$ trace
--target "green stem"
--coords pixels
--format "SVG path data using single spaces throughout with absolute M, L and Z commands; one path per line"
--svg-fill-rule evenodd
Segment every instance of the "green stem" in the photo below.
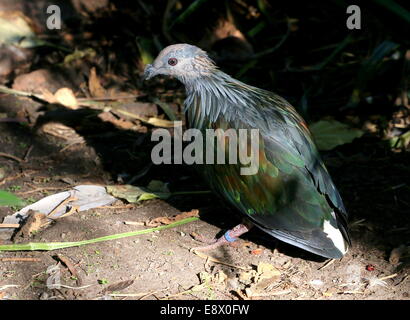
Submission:
M 172 223 L 172 224 L 141 230 L 123 233 L 106 236 L 92 239 L 75 242 L 63 242 L 41 243 L 14 244 L 8 245 L 0 245 L 0 251 L 33 251 L 37 250 L 48 251 L 71 247 L 80 246 L 95 243 L 106 241 L 119 239 L 132 236 L 140 235 L 175 227 L 181 225 L 191 222 L 199 220 L 199 217 L 191 217 Z

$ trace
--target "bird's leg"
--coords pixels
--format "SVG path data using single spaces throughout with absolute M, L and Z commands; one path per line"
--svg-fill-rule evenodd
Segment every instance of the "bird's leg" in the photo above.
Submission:
M 229 244 L 230 244 L 237 240 L 238 237 L 247 232 L 252 228 L 252 224 L 248 222 L 247 223 L 243 223 L 236 226 L 232 229 L 227 231 L 224 235 L 217 239 L 213 239 L 212 241 L 206 240 L 202 237 L 200 235 L 199 239 L 200 241 L 208 243 L 208 245 L 192 248 L 191 250 L 205 251 L 214 249 L 222 245 Z

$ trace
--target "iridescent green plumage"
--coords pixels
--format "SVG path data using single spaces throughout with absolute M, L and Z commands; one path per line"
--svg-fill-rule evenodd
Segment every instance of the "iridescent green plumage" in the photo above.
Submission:
M 205 133 L 205 129 L 259 129 L 259 171 L 253 175 L 241 175 L 240 169 L 243 164 L 207 164 L 200 167 L 201 172 L 214 191 L 244 215 L 256 226 L 277 238 L 317 254 L 331 258 L 340 258 L 345 253 L 350 242 L 346 227 L 347 214 L 341 198 L 332 181 L 319 155 L 310 133 L 304 121 L 286 100 L 270 92 L 247 85 L 218 70 L 213 63 L 201 49 L 187 45 L 177 45 L 165 48 L 157 59 L 178 56 L 182 53 L 183 58 L 192 54 L 191 62 L 188 66 L 189 72 L 177 72 L 173 69 L 177 77 L 186 85 L 187 97 L 185 104 L 190 127 L 199 129 Z M 224 145 L 228 153 L 229 144 Z

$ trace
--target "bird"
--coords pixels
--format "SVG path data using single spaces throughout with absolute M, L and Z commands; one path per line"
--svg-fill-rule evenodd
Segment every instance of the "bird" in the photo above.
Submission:
M 241 164 L 207 164 L 199 165 L 200 171 L 212 190 L 234 208 L 243 218 L 242 223 L 227 231 L 221 237 L 211 240 L 203 250 L 216 248 L 224 244 L 230 244 L 252 228 L 256 227 L 275 238 L 325 258 L 338 259 L 344 256 L 351 244 L 348 228 L 348 214 L 341 197 L 319 153 L 307 124 L 290 103 L 275 93 L 249 85 L 236 79 L 219 69 L 205 51 L 191 44 L 181 43 L 165 47 L 151 64 L 147 64 L 144 71 L 144 80 L 160 75 L 175 77 L 185 86 L 186 96 L 184 107 L 188 122 L 188 126 L 204 132 L 209 129 L 258 130 L 259 141 L 258 146 L 259 165 L 256 173 L 247 175 L 241 174 Z

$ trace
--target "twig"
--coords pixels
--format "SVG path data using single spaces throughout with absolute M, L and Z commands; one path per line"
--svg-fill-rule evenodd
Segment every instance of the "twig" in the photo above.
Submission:
M 128 225 L 132 225 L 145 226 L 145 223 L 144 222 L 130 221 L 124 221 L 124 224 Z
M 140 300 L 142 300 L 142 299 L 151 295 L 153 295 L 156 293 L 162 292 L 169 289 L 168 288 L 168 287 L 163 289 L 151 291 L 152 292 L 134 293 L 122 293 L 124 294 L 118 293 L 114 293 L 108 294 L 109 296 L 116 297 L 140 297 L 139 301 Z
M 28 159 L 32 150 L 34 147 L 34 145 L 31 145 L 28 149 L 23 159 L 24 162 L 27 162 Z
M 330 259 L 332 260 L 327 261 L 324 265 L 319 268 L 318 269 L 318 270 L 322 270 L 326 268 L 332 264 L 334 263 L 335 259 Z
M 81 286 L 82 284 L 82 279 L 77 270 L 75 266 L 69 259 L 69 258 L 61 254 L 57 254 L 58 259 L 66 265 L 71 274 L 75 277 L 76 277 L 77 281 L 76 281 L 78 286 Z
M 26 161 L 13 155 L 1 152 L 0 153 L 0 157 L 3 157 L 11 159 L 16 161 L 20 163 L 23 162 L 24 162 Z
M 165 127 L 174 127 L 174 122 L 172 121 L 161 119 L 155 117 L 147 118 L 141 116 L 121 109 L 111 107 L 110 109 L 112 109 L 124 115 L 140 120 L 141 122 L 149 124 L 154 126 Z M 35 94 L 30 92 L 26 92 L 12 89 L 0 85 L 0 92 L 11 94 L 19 96 L 29 97 L 33 97 L 39 99 L 43 101 L 48 102 L 46 98 L 41 94 Z M 86 99 L 82 100 L 77 99 L 77 101 L 81 101 L 80 106 L 88 107 L 96 109 L 103 109 L 108 107 L 104 103 L 94 100 Z M 17 159 L 14 160 L 18 161 Z
M 42 260 L 38 258 L 26 258 L 20 257 L 18 258 L 0 258 L 0 261 L 5 262 L 39 262 Z
M 133 208 L 134 206 L 134 204 L 127 204 L 125 205 L 109 206 L 100 206 L 93 209 L 126 209 Z
M 33 189 L 35 190 L 31 190 L 23 192 L 16 192 L 17 195 L 25 195 L 33 193 L 45 191 L 50 190 L 61 190 L 66 188 L 60 187 L 40 187 L 38 188 Z
M 364 292 L 355 290 L 353 291 L 346 291 L 338 292 L 338 294 L 364 294 Z
M 52 219 L 52 216 L 56 214 L 58 210 L 65 206 L 70 202 L 76 201 L 77 199 L 77 198 L 70 196 L 64 200 L 48 214 L 47 217 L 48 218 Z
M 10 224 L 2 223 L 4 224 L 0 224 L 0 228 L 19 228 L 20 226 L 20 224 Z
M 19 173 L 19 174 L 12 176 L 4 178 L 1 182 L 0 180 L 0 185 L 2 185 L 9 181 L 17 179 L 25 175 L 27 173 Z
M 79 290 L 87 288 L 93 286 L 94 284 L 87 285 L 79 287 L 74 287 L 66 285 L 60 284 L 60 288 L 61 287 L 74 290 Z
M 5 286 L 0 286 L 0 291 L 10 288 L 16 288 L 20 286 L 18 285 L 3 285 Z
M 55 219 L 60 219 L 66 217 L 67 217 L 75 213 L 78 213 L 79 212 L 79 208 L 81 207 L 78 206 L 72 206 L 70 210 L 64 214 L 60 216 L 57 218 Z M 75 200 L 77 200 L 76 198 Z
M 237 290 L 233 291 L 240 299 L 245 300 L 250 300 L 249 297 L 248 297 L 240 290 Z
M 394 274 L 377 279 L 382 281 L 396 277 L 398 274 L 396 273 Z
M 398 286 L 399 285 L 408 279 L 410 275 L 406 274 L 408 275 L 406 275 L 394 286 Z
M 81 102 L 100 101 L 109 101 L 125 99 L 132 99 L 137 98 L 141 95 L 126 95 L 122 96 L 113 96 L 95 97 L 91 99 L 87 98 L 77 98 L 77 101 Z

